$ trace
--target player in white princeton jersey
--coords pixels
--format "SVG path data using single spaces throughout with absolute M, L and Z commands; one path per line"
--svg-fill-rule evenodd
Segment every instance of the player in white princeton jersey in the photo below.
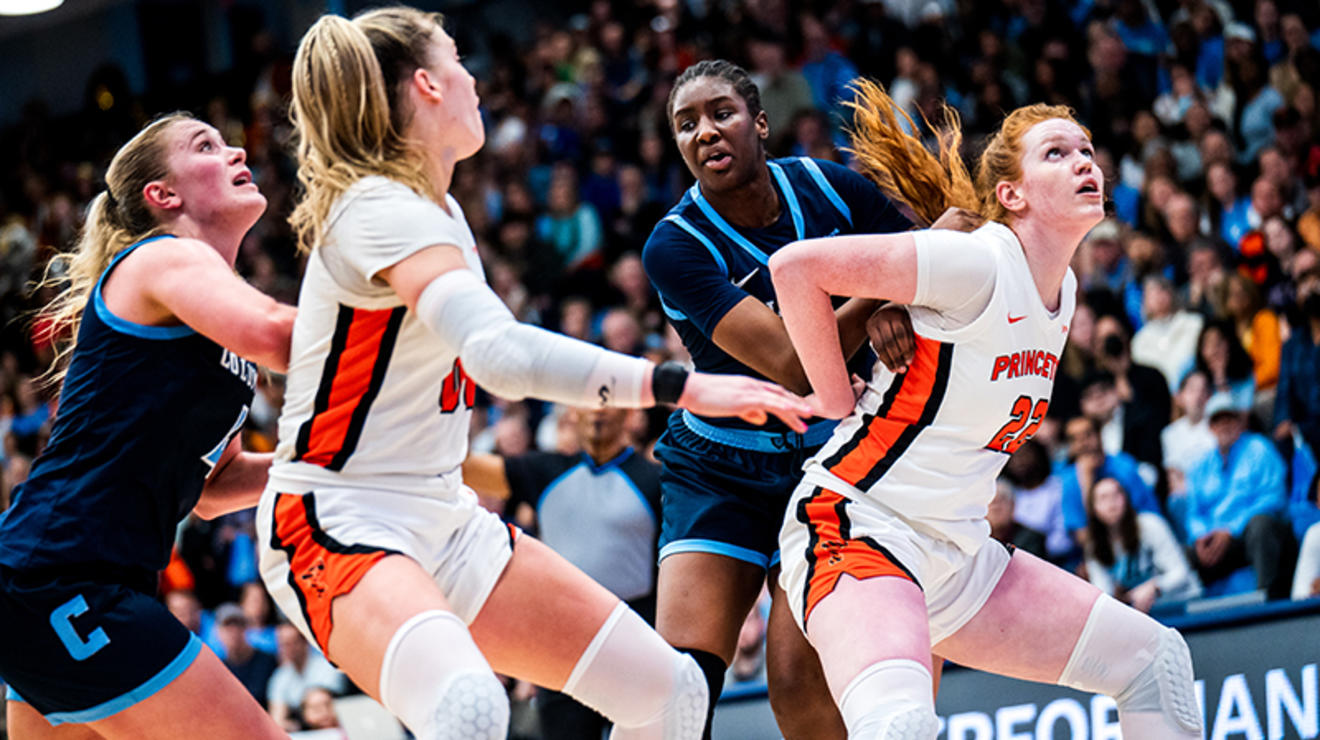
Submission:
M 991 542 L 984 518 L 997 475 L 1013 451 L 1034 434 L 1045 414 L 1074 306 L 1076 280 L 1068 266 L 1081 239 L 1103 216 L 1103 176 L 1093 164 L 1090 137 L 1067 108 L 1038 104 L 1013 111 L 987 145 L 973 183 L 957 153 L 961 132 L 951 109 L 938 158 L 904 131 L 892 100 L 877 85 L 860 84 L 853 144 L 870 175 L 921 215 L 955 205 L 979 211 L 989 221 L 972 234 L 935 231 L 798 241 L 769 260 L 784 321 L 812 386 L 814 406 L 822 416 L 847 417 L 828 444 L 809 462 L 781 531 L 782 581 L 797 620 L 817 652 L 851 739 L 932 740 L 939 730 L 929 685 L 929 652 L 969 667 L 1111 695 L 1117 702 L 1121 727 L 1129 740 L 1202 737 L 1187 646 L 1176 632 L 1113 599 L 1084 581 L 1028 554 Z M 858 296 L 910 303 L 917 350 L 908 371 L 894 375 L 879 367 L 869 386 L 851 385 L 845 366 L 825 349 L 838 341 L 829 297 Z
M 469 270 L 484 277 L 474 238 L 456 201 L 446 193 L 446 210 L 398 181 L 370 175 L 351 185 L 329 210 L 325 237 L 309 256 L 299 298 L 301 316 L 294 329 L 290 370 L 281 418 L 274 480 L 287 491 L 319 485 L 337 485 L 347 476 L 358 482 L 424 494 L 450 492 L 457 486 L 457 470 L 465 457 L 475 384 L 464 373 L 456 351 L 431 331 L 388 285 L 372 277 L 419 247 L 448 243 L 458 247 Z
M 546 547 L 481 509 L 460 477 L 476 380 L 496 394 L 518 399 L 529 395 L 578 406 L 646 406 L 665 401 L 705 414 L 734 415 L 759 424 L 772 412 L 800 433 L 808 404 L 779 387 L 744 377 L 706 375 L 613 353 L 517 322 L 485 283 L 472 234 L 448 189 L 456 162 L 474 154 L 485 140 L 474 85 L 436 14 L 397 7 L 368 11 L 351 21 L 327 14 L 311 27 L 299 45 L 293 68 L 293 114 L 299 137 L 299 176 L 306 190 L 292 218 L 302 246 L 312 249 L 294 328 L 280 448 L 258 510 L 262 579 L 290 620 L 360 686 L 398 716 L 422 740 L 501 740 L 507 735 L 508 703 L 493 670 L 562 691 L 613 720 L 615 738 L 694 740 L 700 736 L 708 697 L 697 663 L 671 648 L 613 595 Z

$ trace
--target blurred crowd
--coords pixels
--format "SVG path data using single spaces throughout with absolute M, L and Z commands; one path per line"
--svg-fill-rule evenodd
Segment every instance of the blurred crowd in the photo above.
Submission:
M 521 41 L 493 28 L 450 28 L 477 78 L 487 133 L 485 150 L 459 166 L 451 186 L 477 236 L 490 283 L 518 318 L 626 352 L 687 359 L 649 286 L 638 255 L 652 227 L 692 182 L 670 139 L 664 108 L 675 75 L 697 59 L 727 57 L 751 71 L 769 118 L 771 156 L 806 155 L 846 162 L 847 84 L 860 74 L 882 82 L 928 136 L 945 100 L 961 115 L 969 158 L 1008 109 L 1035 101 L 1072 105 L 1093 135 L 1113 212 L 1083 242 L 1074 265 L 1083 291 L 1046 420 L 1010 460 L 989 515 L 995 535 L 1053 560 L 1145 610 L 1176 610 L 1189 599 L 1263 593 L 1268 598 L 1305 598 L 1320 592 L 1320 536 L 1315 457 L 1320 430 L 1320 5 L 1308 0 L 718 0 L 593 0 L 563 21 L 538 21 Z M 52 254 L 70 246 L 110 156 L 151 114 L 188 108 L 242 147 L 270 208 L 243 243 L 237 267 L 256 287 L 294 303 L 301 267 L 286 220 L 296 185 L 286 110 L 292 47 L 260 34 L 234 39 L 236 68 L 173 90 L 133 95 L 115 69 L 97 70 L 81 113 L 54 117 L 36 102 L 0 138 L 0 509 L 44 443 L 59 397 L 38 378 L 51 355 L 51 333 L 33 313 L 57 288 L 30 291 Z M 171 608 L 223 655 L 248 687 L 292 729 L 327 722 L 322 704 L 352 687 L 274 614 L 256 579 L 251 513 L 181 524 L 175 561 L 161 580 Z M 579 444 L 560 410 L 536 403 L 511 403 L 481 395 L 473 449 L 512 456 L 539 449 L 573 453 Z M 250 448 L 273 449 L 282 379 L 266 374 L 246 433 Z M 647 451 L 663 426 L 663 411 L 629 424 L 635 447 Z M 753 614 L 740 671 L 755 677 L 760 615 Z M 514 731 L 535 738 L 535 721 Z M 503 512 L 530 525 L 527 511 Z

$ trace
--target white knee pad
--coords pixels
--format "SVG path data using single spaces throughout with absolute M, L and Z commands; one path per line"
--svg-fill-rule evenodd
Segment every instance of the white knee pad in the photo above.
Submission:
M 611 740 L 699 740 L 703 734 L 707 703 L 706 681 L 699 667 L 692 658 L 673 649 L 635 613 L 621 602 L 607 619 L 579 659 L 561 691 L 604 715 L 614 723 Z
M 1130 740 L 1202 737 L 1202 724 L 1194 691 L 1192 662 L 1186 643 L 1176 631 L 1163 626 L 1148 616 L 1103 594 L 1093 606 L 1087 622 L 1059 679 L 1059 684 L 1085 691 L 1109 695 L 1115 699 L 1124 736 Z
M 416 614 L 396 631 L 386 651 L 380 674 L 380 695 L 383 704 L 406 724 L 418 740 L 503 740 L 507 735 L 509 708 L 506 694 L 460 619 L 452 613 L 435 610 Z
M 851 681 L 840 696 L 839 706 L 850 740 L 933 740 L 938 735 L 938 720 L 934 710 L 931 673 L 919 662 L 907 659 L 894 659 L 879 662 L 866 668 Z

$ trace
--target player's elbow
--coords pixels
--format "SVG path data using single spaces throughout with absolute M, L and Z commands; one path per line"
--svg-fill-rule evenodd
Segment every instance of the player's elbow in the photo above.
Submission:
M 800 243 L 795 242 L 778 250 L 769 257 L 768 264 L 773 281 L 776 285 L 780 285 L 786 280 L 791 280 L 800 272 L 802 263 Z
M 264 314 L 253 332 L 253 357 L 261 364 L 277 372 L 287 372 L 290 354 L 291 338 L 296 312 L 294 307 L 283 304 L 275 303 L 271 310 Z

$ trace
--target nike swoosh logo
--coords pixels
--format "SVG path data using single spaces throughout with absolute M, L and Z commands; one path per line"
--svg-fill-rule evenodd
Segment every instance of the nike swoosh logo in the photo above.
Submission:
M 734 287 L 741 288 L 755 275 L 760 271 L 758 266 L 742 278 L 733 282 Z
M 1008 323 L 1013 324 L 1025 319 L 1028 316 L 1024 315 L 1015 317 L 1010 314 L 1008 316 Z

